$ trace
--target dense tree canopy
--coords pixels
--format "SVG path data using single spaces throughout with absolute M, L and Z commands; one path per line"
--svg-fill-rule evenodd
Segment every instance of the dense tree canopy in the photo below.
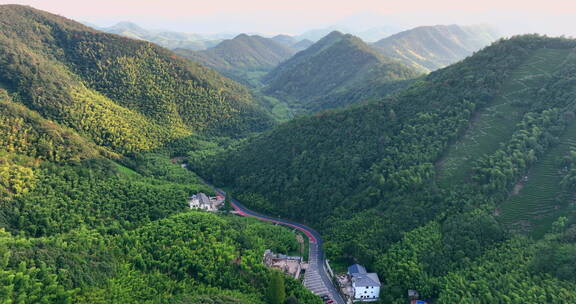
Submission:
M 329 257 L 339 265 L 360 262 L 377 269 L 383 279 L 385 302 L 403 301 L 406 289 L 417 289 L 425 296 L 448 304 L 458 297 L 473 302 L 476 297 L 487 303 L 494 298 L 505 302 L 532 301 L 542 295 L 557 303 L 562 297 L 575 297 L 569 290 L 572 283 L 564 274 L 572 269 L 561 265 L 555 278 L 548 277 L 547 271 L 532 272 L 532 264 L 537 256 L 530 251 L 543 246 L 552 261 L 565 265 L 573 258 L 563 252 L 572 249 L 571 245 L 552 245 L 542 240 L 517 239 L 499 219 L 499 206 L 521 189 L 532 167 L 553 151 L 560 139 L 571 140 L 574 111 L 573 67 L 576 62 L 572 51 L 576 46 L 575 40 L 531 35 L 500 41 L 458 64 L 435 72 L 392 96 L 367 104 L 296 119 L 209 158 L 209 162 L 194 163 L 197 152 L 191 154 L 192 166 L 211 180 L 234 188 L 236 195 L 247 205 L 265 212 L 305 222 L 323 231 Z M 544 216 L 550 218 L 564 213 L 567 227 L 576 221 L 572 200 L 571 179 L 572 166 L 569 158 L 551 162 L 553 175 L 563 171 L 565 190 L 556 193 L 547 214 L 525 214 L 535 221 Z M 507 282 L 484 285 L 473 283 L 469 276 L 478 271 L 481 282 L 509 270 L 515 262 L 522 266 L 510 274 Z M 509 115 L 511 123 L 504 132 L 496 128 L 476 129 L 488 120 Z M 468 140 L 483 143 L 474 152 L 453 150 Z M 492 257 L 507 254 L 511 256 L 509 264 L 491 265 Z M 517 285 L 533 276 L 528 282 L 534 291 L 522 295 Z M 553 231 L 551 222 L 541 222 L 538 230 Z M 504 296 L 513 285 L 517 297 Z M 527 225 L 530 232 L 531 221 L 517 223 Z

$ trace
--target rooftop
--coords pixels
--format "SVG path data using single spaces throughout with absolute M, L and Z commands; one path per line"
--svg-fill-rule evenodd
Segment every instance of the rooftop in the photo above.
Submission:
M 348 267 L 348 274 L 352 277 L 352 281 L 355 286 L 381 286 L 377 273 L 367 273 L 366 269 L 364 266 L 357 264 Z
M 381 286 L 381 284 L 378 277 L 376 273 L 360 273 L 358 274 L 353 274 L 352 276 L 352 280 L 355 286 Z
M 207 205 L 211 204 L 211 202 L 207 196 L 207 195 L 201 192 L 202 193 L 198 193 L 197 196 L 199 200 L 200 204 Z
M 348 267 L 348 272 L 350 275 L 357 274 L 363 274 L 367 273 L 367 272 L 364 266 L 357 264 L 353 264 L 352 266 Z

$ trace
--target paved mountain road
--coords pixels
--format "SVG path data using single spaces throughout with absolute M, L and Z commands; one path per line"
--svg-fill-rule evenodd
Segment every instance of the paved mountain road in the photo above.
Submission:
M 322 248 L 322 240 L 320 234 L 311 228 L 301 224 L 287 220 L 266 216 L 250 210 L 233 198 L 230 203 L 239 215 L 256 218 L 260 220 L 274 223 L 290 227 L 298 230 L 304 233 L 309 239 L 309 265 L 304 277 L 304 286 L 317 295 L 328 295 L 338 304 L 344 304 L 346 303 L 336 289 L 326 270 L 324 254 Z M 217 193 L 225 195 L 224 191 L 211 185 Z

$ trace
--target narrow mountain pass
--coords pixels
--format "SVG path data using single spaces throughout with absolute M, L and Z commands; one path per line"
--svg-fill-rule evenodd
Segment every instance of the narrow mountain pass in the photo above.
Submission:
M 346 303 L 337 290 L 328 274 L 326 267 L 326 262 L 322 246 L 322 239 L 319 233 L 313 229 L 304 225 L 288 220 L 270 217 L 253 211 L 247 208 L 237 200 L 231 199 L 231 207 L 241 216 L 252 217 L 264 221 L 293 228 L 302 232 L 309 238 L 309 266 L 305 273 L 304 282 L 304 286 L 318 296 L 327 295 L 338 304 L 344 304 Z M 226 192 L 208 183 L 206 184 L 210 186 L 218 193 L 225 196 Z

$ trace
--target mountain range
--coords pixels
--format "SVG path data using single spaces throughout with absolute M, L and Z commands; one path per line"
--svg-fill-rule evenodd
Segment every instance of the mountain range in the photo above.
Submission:
M 296 36 L 297 39 L 314 41 L 315 42 L 321 39 L 332 32 L 336 31 L 356 36 L 365 41 L 370 43 L 375 42 L 402 31 L 401 27 L 391 26 L 386 26 L 372 27 L 364 29 L 353 29 L 349 27 L 345 26 L 328 26 L 330 27 L 309 30 L 301 34 Z
M 225 39 L 229 38 L 230 34 L 210 35 L 205 35 L 159 30 L 151 30 L 145 29 L 131 22 L 121 22 L 109 27 L 101 27 L 90 24 L 87 25 L 98 30 L 119 35 L 130 38 L 152 42 L 169 49 L 176 49 L 178 48 L 196 50 L 202 50 L 213 47 Z
M 355 36 L 338 32 L 333 32 L 328 35 L 310 47 L 282 63 L 264 77 L 262 82 L 265 84 L 264 93 L 286 102 L 291 108 L 301 108 L 314 111 L 353 103 L 364 98 L 370 98 L 369 94 L 357 94 L 354 99 L 349 93 L 350 89 L 356 92 L 368 86 L 373 89 L 379 83 L 389 84 L 417 77 L 418 73 L 399 62 L 386 58 Z M 339 94 L 346 94 L 346 98 L 341 98 Z
M 419 74 L 433 71 L 463 59 L 496 40 L 499 35 L 489 26 L 477 26 L 439 25 L 414 28 L 395 34 L 368 45 L 359 38 L 348 46 L 361 45 L 362 52 L 343 52 L 335 45 L 329 50 L 340 55 L 327 58 L 333 54 L 326 50 L 325 56 L 314 54 L 315 50 L 323 49 L 330 34 L 318 42 L 318 47 L 292 58 L 297 53 L 307 49 L 314 43 L 304 38 L 323 33 L 329 29 L 315 31 L 299 36 L 279 35 L 269 38 L 256 35 L 241 34 L 232 39 L 227 39 L 208 49 L 199 51 L 184 47 L 175 50 L 181 56 L 214 69 L 228 77 L 261 91 L 261 100 L 270 111 L 278 112 L 275 108 L 282 104 L 280 112 L 313 112 L 376 98 L 403 88 L 407 80 L 416 78 Z M 152 41 L 156 40 L 145 37 L 149 32 L 129 23 L 122 23 L 108 30 L 122 35 Z M 360 61 L 364 53 L 372 53 L 366 57 L 379 58 L 372 62 L 367 61 L 353 69 L 349 70 L 351 62 Z M 396 61 L 395 67 L 389 66 L 383 69 L 376 61 L 392 63 Z M 324 79 L 308 79 L 311 69 L 318 70 L 313 74 Z M 332 73 L 333 68 L 347 71 L 344 73 Z M 339 74 L 350 79 L 345 80 L 333 78 Z M 400 63 L 404 65 L 403 72 L 398 71 Z M 198 35 L 192 35 L 194 40 L 200 39 Z M 383 55 L 374 57 L 374 52 Z
M 269 303 L 271 289 L 281 291 L 286 298 L 312 304 L 320 304 L 321 300 L 295 280 L 281 276 L 261 264 L 261 256 L 265 249 L 288 252 L 297 250 L 299 245 L 291 230 L 234 217 L 190 211 L 186 202 L 191 193 L 215 194 L 195 174 L 173 163 L 169 157 L 271 127 L 272 120 L 252 99 L 247 89 L 209 69 L 177 57 L 174 53 L 151 43 L 100 32 L 68 19 L 28 7 L 15 5 L 0 5 L 0 252 L 2 259 L 0 273 L 0 302 L 11 303 L 162 303 L 198 304 L 216 301 L 220 303 L 261 304 Z
M 419 27 L 372 45 L 355 36 L 335 31 L 307 47 L 291 36 L 266 37 L 243 35 L 224 41 L 219 54 L 206 52 L 205 64 L 194 62 L 153 43 L 99 31 L 68 19 L 26 6 L 0 4 L 0 291 L 1 303 L 244 304 L 321 304 L 323 300 L 295 279 L 265 266 L 262 257 L 266 249 L 291 256 L 306 256 L 307 236 L 295 230 L 231 214 L 228 203 L 217 213 L 189 209 L 188 199 L 199 191 L 213 197 L 216 190 L 205 181 L 226 189 L 227 199 L 233 197 L 256 212 L 306 225 L 320 232 L 323 240 L 313 245 L 329 259 L 332 271 L 344 275 L 348 265 L 359 263 L 380 277 L 380 303 L 407 303 L 407 290 L 417 290 L 420 300 L 432 303 L 576 303 L 576 39 L 535 35 L 518 36 L 493 42 L 489 29 L 454 26 Z M 248 88 L 205 65 L 256 72 Z M 278 112 L 297 112 L 296 118 Z
M 543 294 L 553 302 L 573 301 L 576 296 L 570 289 L 576 282 L 573 263 L 576 259 L 573 161 L 575 150 L 576 122 L 574 118 L 576 87 L 576 40 L 531 35 L 500 41 L 455 64 L 432 73 L 392 95 L 364 104 L 298 118 L 201 162 L 192 163 L 195 170 L 212 181 L 232 188 L 240 200 L 261 212 L 301 222 L 318 228 L 326 237 L 326 251 L 337 266 L 357 262 L 376 270 L 384 280 L 381 293 L 387 303 L 403 303 L 406 290 L 416 287 L 422 297 L 440 303 L 501 301 L 513 293 L 526 302 L 539 302 Z M 328 37 L 348 44 L 356 39 L 335 32 Z M 506 276 L 506 283 L 492 278 Z

